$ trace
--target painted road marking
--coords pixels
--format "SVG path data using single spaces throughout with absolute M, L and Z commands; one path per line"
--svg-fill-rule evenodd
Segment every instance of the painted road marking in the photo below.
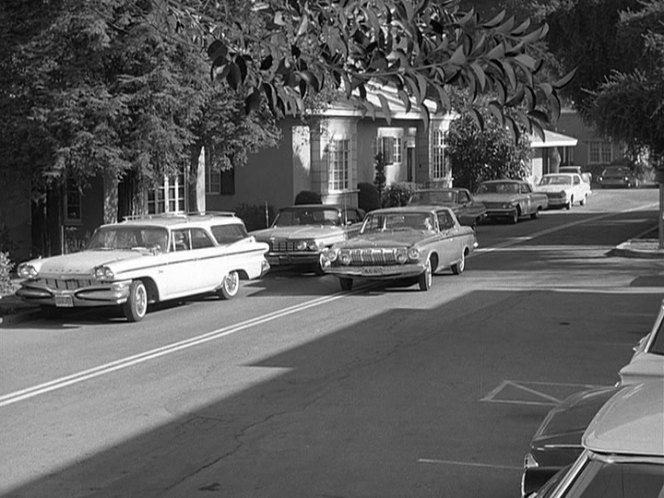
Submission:
M 486 468 L 504 470 L 516 470 L 523 471 L 523 466 L 517 466 L 497 465 L 484 463 L 470 462 L 447 460 L 436 459 L 420 458 L 417 463 L 437 464 L 463 466 L 482 468 Z
M 0 408 L 72 385 L 152 360 L 156 358 L 194 347 L 212 341 L 219 339 L 243 330 L 259 325 L 311 308 L 317 307 L 353 294 L 356 292 L 338 292 L 332 295 L 318 298 L 274 312 L 270 313 L 229 326 L 223 327 L 201 335 L 173 343 L 141 353 L 124 358 L 44 383 L 0 396 Z
M 495 388 L 478 401 L 484 402 L 542 406 L 554 406 L 559 404 L 563 399 L 572 394 L 579 391 L 597 388 L 607 386 L 601 386 L 585 384 L 547 382 L 539 382 L 504 380 Z

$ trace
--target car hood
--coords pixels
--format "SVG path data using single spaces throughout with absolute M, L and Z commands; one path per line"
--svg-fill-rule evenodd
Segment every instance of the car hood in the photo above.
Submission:
M 475 201 L 486 202 L 508 202 L 512 200 L 516 199 L 520 196 L 517 194 L 506 194 L 490 193 L 485 194 L 475 194 Z
M 382 248 L 409 247 L 432 237 L 432 235 L 424 231 L 420 232 L 416 231 L 386 231 L 386 232 L 367 234 L 368 235 L 360 235 L 347 241 L 335 245 L 336 248 L 356 249 L 361 248 Z
M 569 185 L 544 185 L 540 186 L 537 186 L 536 189 L 537 192 L 558 192 L 571 190 L 572 187 Z
M 41 276 L 56 276 L 70 274 L 90 274 L 95 267 L 102 265 L 108 265 L 115 262 L 138 258 L 152 254 L 146 250 L 99 251 L 89 250 L 80 252 L 40 259 L 33 260 L 28 263 L 35 267 Z
M 267 241 L 272 238 L 281 239 L 291 239 L 295 240 L 323 238 L 341 234 L 345 232 L 341 227 L 335 226 L 307 225 L 305 226 L 297 226 L 277 227 L 254 231 L 250 233 L 258 240 L 263 241 Z
M 630 362 L 619 371 L 619 375 L 621 379 L 622 384 L 632 384 L 646 381 L 655 378 L 664 378 L 664 356 L 650 353 L 636 354 Z

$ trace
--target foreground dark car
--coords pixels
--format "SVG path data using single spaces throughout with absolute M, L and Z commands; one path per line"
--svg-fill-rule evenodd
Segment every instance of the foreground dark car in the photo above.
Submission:
M 522 497 L 528 496 L 537 491 L 552 477 L 563 468 L 571 464 L 583 451 L 581 440 L 586 428 L 602 406 L 618 391 L 619 387 L 612 386 L 593 389 L 573 394 L 564 400 L 549 412 L 532 438 L 529 451 L 524 458 L 524 471 L 522 477 Z
M 473 228 L 460 225 L 451 209 L 443 206 L 409 206 L 374 210 L 367 215 L 357 237 L 334 245 L 321 255 L 321 269 L 338 277 L 342 290 L 351 290 L 355 279 L 395 281 L 411 284 L 417 283 L 420 289 L 426 291 L 431 287 L 433 274 L 449 269 L 456 275 L 464 271 L 466 257 L 478 246 Z
M 469 190 L 464 188 L 440 188 L 438 189 L 424 189 L 415 191 L 409 200 L 407 205 L 440 205 L 450 207 L 455 214 L 460 224 L 475 227 L 486 217 L 486 208 L 483 203 L 475 201 Z
M 604 169 L 597 179 L 597 183 L 603 188 L 617 187 L 626 188 L 631 188 L 638 187 L 640 183 L 638 178 L 631 168 L 624 166 L 611 166 Z
M 335 243 L 345 240 L 359 231 L 364 214 L 362 210 L 356 208 L 332 205 L 308 204 L 287 207 L 280 210 L 270 228 L 249 232 L 259 241 L 269 244 L 269 250 L 266 256 L 269 263 L 272 267 L 285 266 L 298 266 L 321 274 L 319 263 L 321 252 Z

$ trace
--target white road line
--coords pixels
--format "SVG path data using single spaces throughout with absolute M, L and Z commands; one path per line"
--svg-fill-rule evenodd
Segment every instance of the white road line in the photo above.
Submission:
M 522 471 L 523 467 L 519 466 L 515 466 L 499 465 L 480 463 L 472 462 L 467 462 L 447 460 L 434 459 L 420 458 L 417 463 L 437 464 L 450 465 L 461 466 L 474 467 L 494 469 L 507 470 L 517 470 Z
M 173 343 L 141 353 L 124 358 L 34 386 L 0 396 L 0 408 L 43 394 L 123 369 L 163 356 L 183 350 L 230 335 L 236 332 L 281 318 L 298 312 L 334 301 L 354 293 L 339 292 L 334 294 L 315 299 L 238 323 L 234 325 L 223 327 L 201 335 Z

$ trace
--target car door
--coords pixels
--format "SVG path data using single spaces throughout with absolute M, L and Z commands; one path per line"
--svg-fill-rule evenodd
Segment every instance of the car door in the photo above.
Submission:
M 520 193 L 523 199 L 522 208 L 522 214 L 524 215 L 532 213 L 536 206 L 534 206 L 533 192 L 530 186 L 526 183 L 520 183 Z
M 163 286 L 168 298 L 179 297 L 209 290 L 214 287 L 216 275 L 215 266 L 215 257 L 219 257 L 219 250 L 204 229 L 197 227 L 176 229 L 172 231 L 171 238 L 170 255 Z M 222 278 L 218 278 L 219 283 Z
M 439 234 L 436 245 L 436 250 L 438 254 L 440 267 L 447 267 L 458 260 L 460 253 L 461 239 L 459 235 L 459 227 L 447 210 L 438 210 L 436 214 L 438 224 Z
M 345 224 L 344 228 L 346 233 L 346 238 L 351 238 L 357 235 L 362 226 L 362 222 L 364 217 L 362 212 L 355 208 L 345 208 L 343 220 Z

